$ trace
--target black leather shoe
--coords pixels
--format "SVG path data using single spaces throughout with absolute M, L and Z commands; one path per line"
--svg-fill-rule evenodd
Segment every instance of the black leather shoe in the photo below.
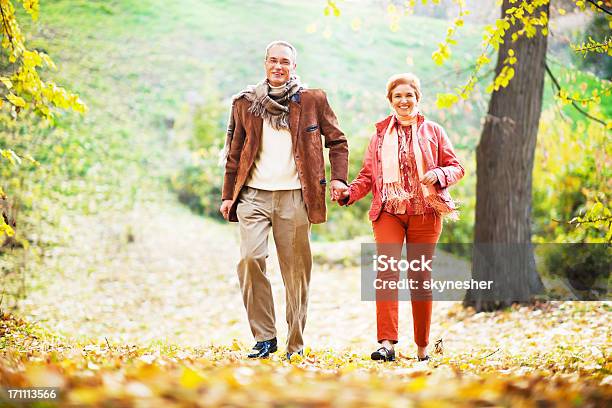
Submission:
M 393 349 L 390 350 L 384 347 L 382 347 L 377 350 L 371 354 L 371 359 L 373 360 L 380 361 L 378 360 L 387 361 L 395 361 L 395 353 Z
M 429 361 L 430 359 L 429 355 L 424 356 L 426 357 L 418 357 L 417 355 L 417 358 L 419 362 L 424 361 Z
M 256 343 L 251 352 L 248 356 L 250 358 L 265 358 L 269 357 L 270 353 L 273 353 L 277 351 L 277 342 L 276 338 L 272 338 L 274 339 L 258 342 Z
M 303 350 L 300 350 L 296 352 L 287 352 L 286 355 L 287 360 L 291 361 L 291 356 L 295 354 L 297 354 L 301 356 L 303 356 Z

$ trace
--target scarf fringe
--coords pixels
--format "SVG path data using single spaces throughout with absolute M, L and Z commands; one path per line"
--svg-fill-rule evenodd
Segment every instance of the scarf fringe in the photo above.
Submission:
M 397 211 L 401 207 L 405 207 L 406 202 L 408 202 L 413 196 L 403 187 L 403 183 L 399 182 L 388 183 L 384 183 L 382 189 L 382 198 L 386 205 L 388 209 L 393 212 Z
M 438 196 L 434 194 L 425 197 L 426 202 L 432 207 L 437 214 L 445 218 L 456 222 L 459 218 L 459 212 L 455 209 L 452 208 Z

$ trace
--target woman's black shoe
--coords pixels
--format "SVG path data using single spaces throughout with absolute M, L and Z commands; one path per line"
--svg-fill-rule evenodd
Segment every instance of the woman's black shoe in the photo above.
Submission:
M 424 361 L 429 361 L 430 359 L 429 355 L 424 356 L 426 357 L 422 357 L 422 358 L 417 356 L 417 358 L 419 362 Z
M 275 337 L 273 339 L 265 341 L 257 342 L 253 348 L 252 352 L 247 356 L 250 358 L 265 358 L 269 357 L 269 354 L 277 351 L 277 341 Z
M 395 361 L 395 353 L 393 349 L 390 350 L 384 347 L 382 347 L 377 350 L 371 354 L 371 359 L 376 361 L 380 360 L 385 361 Z

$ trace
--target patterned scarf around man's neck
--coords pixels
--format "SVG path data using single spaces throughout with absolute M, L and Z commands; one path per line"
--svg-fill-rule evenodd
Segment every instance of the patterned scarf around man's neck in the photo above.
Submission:
M 272 128 L 277 130 L 284 129 L 289 129 L 289 102 L 294 95 L 304 88 L 297 76 L 293 76 L 284 86 L 280 87 L 272 88 L 266 79 L 255 85 L 250 85 L 232 98 L 232 107 L 228 121 L 225 145 L 221 153 L 220 164 L 224 166 L 228 156 L 235 126 L 233 115 L 233 106 L 235 101 L 243 97 L 252 104 L 247 110 L 254 115 L 260 117 L 269 123 Z

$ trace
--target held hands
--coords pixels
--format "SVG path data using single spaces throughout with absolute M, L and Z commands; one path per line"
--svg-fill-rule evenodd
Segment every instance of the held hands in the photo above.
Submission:
M 341 200 L 348 199 L 350 195 L 350 190 L 347 188 L 345 191 L 341 192 L 339 197 L 338 199 L 338 203 Z
M 420 181 L 422 184 L 427 185 L 432 185 L 438 181 L 438 178 L 436 174 L 433 170 L 431 170 L 426 173 L 423 176 Z
M 229 214 L 231 206 L 232 206 L 233 200 L 223 200 L 222 204 L 220 208 L 220 211 L 224 219 L 227 221 L 229 220 Z
M 345 198 L 349 196 L 349 188 L 344 183 L 339 180 L 332 180 L 330 186 L 331 197 L 332 201 L 337 201 Z
M 349 188 L 342 182 L 338 180 L 332 180 L 330 186 L 331 195 L 332 201 L 337 201 L 349 197 Z M 223 200 L 219 210 L 225 220 L 229 220 L 229 215 L 230 209 L 233 203 L 233 200 Z

